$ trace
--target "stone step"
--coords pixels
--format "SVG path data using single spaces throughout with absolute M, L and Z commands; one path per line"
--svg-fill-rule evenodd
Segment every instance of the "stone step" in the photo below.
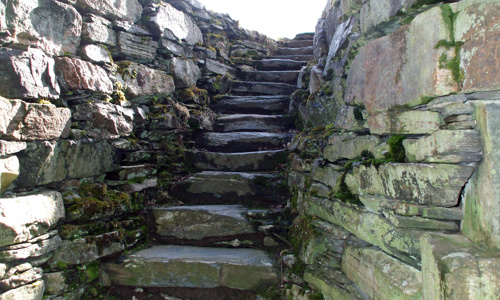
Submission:
M 257 226 L 247 217 L 249 213 L 266 215 L 267 210 L 251 210 L 241 205 L 204 205 L 200 206 L 183 206 L 159 208 L 153 208 L 152 212 L 154 217 L 156 228 L 156 236 L 185 240 L 195 240 L 212 239 L 223 240 L 234 239 L 236 236 L 257 234 Z
M 297 88 L 297 86 L 285 83 L 269 82 L 264 82 L 242 81 L 233 82 L 231 90 L 233 94 L 240 95 L 291 95 Z
M 117 263 L 103 263 L 101 269 L 103 277 L 109 279 L 105 283 L 109 285 L 114 284 L 142 287 L 171 287 L 208 288 L 225 287 L 243 290 L 262 290 L 279 283 L 279 276 L 274 266 L 274 262 L 265 251 L 250 249 L 234 249 L 201 247 L 179 246 L 167 245 L 169 246 L 154 246 L 129 255 L 123 260 Z
M 243 171 L 275 171 L 280 165 L 286 163 L 287 153 L 285 150 L 273 150 L 269 151 L 260 151 L 250 152 L 230 153 L 197 151 L 193 152 L 194 159 L 193 160 L 196 168 L 203 170 L 222 171 L 245 172 Z
M 211 106 L 212 110 L 219 113 L 239 113 L 262 114 L 282 114 L 288 112 L 290 97 L 287 95 L 280 95 L 278 96 L 232 96 L 224 97 L 215 104 Z
M 284 47 L 278 48 L 278 54 L 285 55 L 312 55 L 314 51 L 314 47 L 312 46 L 308 46 L 310 47 L 306 47 L 292 48 Z
M 261 71 L 277 71 L 296 70 L 300 70 L 303 66 L 307 65 L 307 61 L 301 61 L 289 59 L 279 58 L 274 58 L 272 59 L 264 59 L 256 62 L 255 65 L 256 68 Z
M 171 192 L 172 196 L 177 200 L 189 205 L 243 204 L 252 207 L 267 207 L 273 204 L 282 203 L 285 199 L 286 190 L 283 186 L 283 180 L 275 173 L 258 173 L 236 172 L 205 171 L 195 174 L 184 180 L 178 182 L 172 187 Z
M 206 132 L 199 136 L 196 142 L 198 148 L 203 148 L 210 151 L 225 152 L 242 152 L 255 151 L 279 149 L 283 148 L 285 144 L 291 140 L 291 134 L 259 132 L 234 132 L 226 133 Z
M 299 71 L 245 71 L 240 74 L 240 79 L 247 81 L 270 82 L 278 82 L 296 85 L 299 74 Z
M 301 61 L 305 64 L 307 64 L 307 62 L 313 59 L 313 55 L 279 55 L 277 56 L 268 56 L 267 59 L 279 59 L 288 60 Z
M 307 33 L 303 33 L 297 34 L 293 40 L 303 40 L 301 39 L 312 40 L 314 38 L 315 34 L 314 32 L 305 32 Z
M 291 48 L 295 48 L 308 47 L 313 46 L 313 40 L 311 39 L 303 39 L 299 40 L 291 40 L 285 43 L 285 46 Z
M 221 116 L 216 119 L 215 130 L 221 132 L 246 131 L 262 131 L 285 130 L 290 129 L 293 125 L 293 120 L 291 117 L 280 115 L 269 115 L 247 114 L 233 114 L 231 115 Z

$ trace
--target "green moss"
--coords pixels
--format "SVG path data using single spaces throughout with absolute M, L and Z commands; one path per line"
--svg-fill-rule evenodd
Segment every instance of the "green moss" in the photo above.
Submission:
M 347 174 L 347 169 L 341 176 L 340 181 L 340 185 L 338 191 L 330 195 L 331 198 L 334 198 L 346 203 L 355 204 L 362 204 L 359 200 L 351 191 L 345 182 L 345 178 Z
M 407 138 L 403 135 L 395 135 L 391 137 L 390 137 L 387 143 L 389 146 L 389 159 L 393 162 L 404 162 L 405 156 L 405 149 L 403 145 L 403 141 Z
M 290 229 L 289 236 L 290 242 L 295 253 L 300 253 L 302 247 L 308 243 L 312 238 L 316 237 L 318 233 L 315 230 L 312 224 L 313 217 L 304 215 L 298 217 L 294 220 L 292 225 Z M 303 273 L 301 274 L 298 275 L 303 275 Z

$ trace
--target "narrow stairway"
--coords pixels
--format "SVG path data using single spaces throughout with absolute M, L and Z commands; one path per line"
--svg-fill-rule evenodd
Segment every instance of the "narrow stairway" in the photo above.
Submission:
M 193 154 L 195 165 L 201 171 L 177 183 L 171 191 L 172 195 L 182 206 L 153 208 L 156 230 L 154 237 L 158 245 L 131 254 L 117 262 L 104 264 L 102 268 L 109 282 L 121 285 L 142 287 L 195 288 L 227 288 L 250 291 L 260 291 L 279 284 L 280 277 L 272 251 L 278 249 L 279 244 L 270 234 L 269 229 L 273 226 L 271 218 L 273 208 L 286 205 L 288 189 L 277 171 L 280 165 L 286 163 L 287 155 L 285 147 L 292 137 L 293 120 L 287 115 L 290 94 L 295 91 L 299 71 L 312 57 L 312 33 L 298 35 L 288 43 L 287 47 L 279 48 L 279 55 L 258 61 L 255 66 L 256 70 L 240 72 L 240 81 L 233 82 L 231 96 L 225 96 L 211 106 L 212 110 L 217 113 L 215 132 L 203 132 L 196 140 L 196 149 Z

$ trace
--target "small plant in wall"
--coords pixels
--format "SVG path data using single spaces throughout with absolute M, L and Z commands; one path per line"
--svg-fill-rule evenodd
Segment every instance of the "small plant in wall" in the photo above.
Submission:
M 45 104 L 47 105 L 52 103 L 46 98 L 40 98 L 38 101 L 39 104 Z

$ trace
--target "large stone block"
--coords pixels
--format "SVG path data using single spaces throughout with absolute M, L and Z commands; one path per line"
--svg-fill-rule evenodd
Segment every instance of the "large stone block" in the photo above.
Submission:
M 109 21 L 103 18 L 93 14 L 87 14 L 82 25 L 82 43 L 101 43 L 110 46 L 116 46 L 116 34 L 112 28 L 112 23 Z
M 421 271 L 398 260 L 390 256 L 379 250 L 372 248 L 363 248 L 352 246 L 348 246 L 345 250 L 342 261 L 342 269 L 346 276 L 350 279 L 368 295 L 373 299 L 422 299 L 422 276 Z
M 160 70 L 150 68 L 144 65 L 133 63 L 132 62 L 125 73 L 121 77 L 126 87 L 126 93 L 127 97 L 132 99 L 136 98 L 137 100 L 156 94 L 170 94 L 175 90 L 175 86 L 173 78 L 165 72 Z M 131 76 L 130 74 L 135 74 L 135 76 Z
M 0 253 L 0 259 L 5 262 L 10 262 L 24 260 L 28 259 L 39 258 L 55 250 L 60 246 L 62 242 L 61 238 L 57 235 L 58 231 L 54 230 L 48 233 L 27 241 L 23 243 L 10 246 L 3 247 Z M 31 261 L 31 265 L 35 266 L 35 262 Z M 42 258 L 41 263 L 46 262 Z
M 106 72 L 103 68 L 85 61 L 74 58 L 62 57 L 56 59 L 56 72 L 58 73 L 59 81 L 63 90 L 67 91 L 80 89 L 81 90 L 88 90 L 96 92 L 101 92 L 107 94 L 111 94 L 113 91 L 113 85 Z
M 443 207 L 452 207 L 458 204 L 462 189 L 471 176 L 474 170 L 473 167 L 457 165 L 443 164 L 400 164 L 388 163 L 377 167 L 372 165 L 368 166 L 360 165 L 354 168 L 354 170 L 346 175 L 346 183 L 350 189 L 354 194 L 362 194 L 383 195 L 398 199 L 404 202 L 418 204 L 424 204 Z
M 360 24 L 361 32 L 366 35 L 374 32 L 378 30 L 383 30 L 384 22 L 388 21 L 390 17 L 394 16 L 402 9 L 408 9 L 418 0 L 371 0 L 366 2 L 361 9 L 360 14 Z
M 0 295 L 0 300 L 16 300 L 25 299 L 42 300 L 44 295 L 45 285 L 43 280 L 39 280 L 37 281 L 17 288 L 6 292 Z
M 19 161 L 17 156 L 12 156 L 5 158 L 0 158 L 0 191 L 6 190 L 11 184 L 19 175 Z
M 198 66 L 191 60 L 187 60 L 180 58 L 173 58 L 170 62 L 170 71 L 174 78 L 175 86 L 178 88 L 187 88 L 193 85 L 195 85 L 199 78 L 200 79 L 202 74 Z
M 481 160 L 483 147 L 482 146 L 480 132 L 475 130 L 439 130 L 428 136 L 415 140 L 406 140 L 403 142 L 406 152 L 406 156 L 410 162 L 448 163 L 457 163 L 476 162 Z
M 147 63 L 151 62 L 156 56 L 156 50 L 158 47 L 158 42 L 154 41 L 151 37 L 138 36 L 125 32 L 121 31 L 117 33 L 117 46 L 112 48 L 112 54 L 114 59 L 123 59 L 130 60 Z
M 50 229 L 58 223 L 59 219 L 64 218 L 65 212 L 62 197 L 60 193 L 51 191 L 41 193 L 13 198 L 6 198 L 0 199 L 0 246 L 21 243 L 46 233 Z
M 189 45 L 193 46 L 198 43 L 203 44 L 203 37 L 201 31 L 189 16 L 178 10 L 166 2 L 165 4 L 157 8 L 157 13 L 150 18 L 148 25 L 151 31 L 156 38 L 163 37 L 176 41 L 183 41 Z
M 41 140 L 52 140 L 60 138 L 65 138 L 69 137 L 71 112 L 68 108 L 57 108 L 53 105 L 28 103 L 20 100 L 10 100 L 0 97 L 0 137 L 7 139 L 28 141 Z
M 20 0 L 18 1 L 8 1 L 6 5 L 6 26 L 13 36 L 13 42 L 42 49 L 47 53 L 53 55 L 75 54 L 80 42 L 80 38 L 82 27 L 82 19 L 80 15 L 73 6 L 54 0 Z
M 86 121 L 86 125 L 85 128 L 89 136 L 102 139 L 112 139 L 130 135 L 134 128 L 134 109 L 130 108 L 126 108 L 109 103 L 83 103 L 85 104 L 80 104 L 75 107 L 74 120 L 82 121 Z
M 350 160 L 362 157 L 362 153 L 367 152 L 374 154 L 378 151 L 375 149 L 383 143 L 377 136 L 368 135 L 358 136 L 357 134 L 350 132 L 346 133 L 334 134 L 329 137 L 327 146 L 325 146 L 323 153 L 324 158 L 330 161 L 336 161 L 340 159 L 348 159 Z M 376 157 L 380 159 L 384 157 Z
M 497 299 L 500 294 L 500 275 L 498 271 L 500 267 L 500 259 L 497 255 L 480 249 L 462 235 L 427 234 L 421 237 L 422 261 L 423 291 L 424 299 L 455 299 L 459 300 L 478 299 Z
M 89 12 L 95 14 L 105 17 L 111 20 L 117 19 L 134 23 L 139 20 L 142 14 L 142 7 L 137 0 L 104 0 L 100 1 L 86 0 L 77 0 L 75 6 L 80 10 L 87 13 Z
M 435 49 L 438 42 L 449 39 L 449 31 L 442 15 L 441 9 L 437 7 L 420 14 L 408 25 L 387 36 L 371 41 L 364 47 L 360 51 L 352 63 L 349 71 L 345 96 L 346 103 L 364 105 L 370 114 L 387 110 L 398 106 L 409 105 L 416 105 L 424 102 L 427 97 L 443 95 L 458 91 L 458 84 L 454 81 L 450 70 L 439 67 L 439 60 L 441 55 L 450 52 L 453 56 L 453 50 L 447 50 L 443 47 Z
M 496 67 L 500 61 L 497 48 L 500 41 L 500 29 L 497 25 L 499 21 L 500 11 L 500 2 L 493 0 L 467 0 L 456 4 L 456 8 L 458 12 L 454 26 L 455 30 L 455 39 L 464 43 L 460 49 L 461 67 L 464 73 L 463 91 L 473 91 L 496 90 L 500 89 L 500 70 Z
M 0 95 L 11 98 L 59 98 L 60 90 L 54 70 L 54 60 L 46 55 L 42 50 L 31 48 L 26 51 L 16 49 L 0 48 Z
M 500 178 L 496 175 L 500 167 L 500 141 L 498 134 L 500 127 L 500 121 L 498 117 L 500 113 L 500 103 L 493 101 L 475 101 L 476 115 L 477 126 L 481 134 L 481 139 L 483 143 L 483 158 L 470 182 L 465 189 L 465 202 L 463 228 L 463 233 L 472 240 L 477 243 L 482 244 L 489 248 L 491 247 L 500 249 Z
M 438 112 L 424 111 L 406 111 L 402 112 L 398 111 L 390 111 L 368 116 L 368 126 L 371 133 L 380 135 L 387 134 L 428 134 L 438 130 L 444 123 L 442 116 Z
M 115 152 L 109 143 L 105 140 L 99 141 L 88 139 L 76 141 L 63 140 L 56 142 L 48 142 L 32 143 L 28 145 L 28 149 L 19 155 L 20 161 L 20 177 L 13 183 L 17 186 L 26 187 L 47 184 L 47 183 L 56 182 L 71 178 L 78 179 L 102 174 L 114 170 L 115 166 L 114 161 Z

